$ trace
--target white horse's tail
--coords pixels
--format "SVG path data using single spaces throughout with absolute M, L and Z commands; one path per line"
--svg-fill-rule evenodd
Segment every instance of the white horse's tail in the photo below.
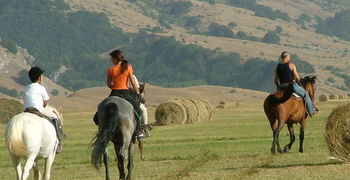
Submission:
M 23 121 L 20 119 L 24 118 L 23 115 L 23 113 L 22 113 L 13 117 L 8 123 L 5 133 L 5 143 L 10 153 L 18 155 L 25 155 L 26 153 L 26 149 L 24 144 L 23 141 L 22 131 L 23 127 Z

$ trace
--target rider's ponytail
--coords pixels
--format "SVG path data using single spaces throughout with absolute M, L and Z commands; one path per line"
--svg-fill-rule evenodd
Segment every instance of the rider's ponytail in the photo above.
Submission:
M 126 71 L 128 67 L 128 61 L 124 59 L 124 56 L 123 56 L 121 51 L 119 50 L 114 50 L 108 54 L 110 55 L 110 56 L 115 59 L 119 61 L 121 61 L 121 67 L 122 67 L 121 69 L 122 73 Z

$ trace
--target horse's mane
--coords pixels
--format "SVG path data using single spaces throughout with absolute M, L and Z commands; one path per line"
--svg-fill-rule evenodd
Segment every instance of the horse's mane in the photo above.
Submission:
M 301 79 L 300 82 L 304 88 L 308 83 L 314 84 L 316 82 L 317 76 L 315 75 L 308 75 L 310 76 L 306 76 Z

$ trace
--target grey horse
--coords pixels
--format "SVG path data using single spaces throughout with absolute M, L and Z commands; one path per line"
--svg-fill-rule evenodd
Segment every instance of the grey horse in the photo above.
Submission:
M 120 179 L 131 179 L 132 170 L 134 165 L 133 166 L 134 152 L 134 146 L 135 140 L 134 131 L 136 127 L 136 121 L 134 117 L 134 110 L 132 105 L 127 101 L 119 97 L 113 96 L 104 99 L 98 106 L 98 127 L 99 129 L 97 134 L 94 138 L 92 143 L 93 149 L 91 157 L 91 161 L 94 167 L 98 169 L 102 163 L 102 159 L 105 166 L 106 180 L 110 180 L 109 171 L 109 166 L 107 148 L 109 141 L 113 142 L 118 161 L 118 165 L 119 175 Z M 124 161 L 126 156 L 128 152 L 128 174 L 126 175 L 124 167 Z

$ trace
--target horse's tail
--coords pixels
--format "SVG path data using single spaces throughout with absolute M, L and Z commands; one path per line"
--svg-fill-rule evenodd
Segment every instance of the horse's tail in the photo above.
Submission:
M 105 114 L 105 122 L 104 126 L 103 126 L 95 137 L 94 140 L 95 140 L 92 144 L 92 146 L 94 146 L 91 157 L 91 161 L 93 166 L 98 170 L 102 160 L 102 157 L 106 149 L 109 142 L 113 137 L 115 135 L 115 131 L 117 127 L 119 119 L 118 112 L 118 107 L 115 103 L 111 103 L 106 105 Z

